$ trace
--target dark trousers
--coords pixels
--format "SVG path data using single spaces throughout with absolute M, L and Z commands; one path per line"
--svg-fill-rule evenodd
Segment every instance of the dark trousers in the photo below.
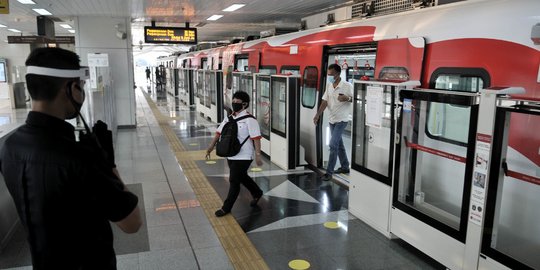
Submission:
M 244 185 L 249 191 L 254 198 L 262 196 L 263 192 L 250 176 L 248 174 L 248 169 L 252 161 L 253 160 L 228 160 L 229 170 L 230 168 L 230 174 L 229 178 L 230 186 L 229 191 L 227 197 L 224 202 L 222 209 L 226 212 L 230 212 L 239 194 L 240 190 L 240 184 Z

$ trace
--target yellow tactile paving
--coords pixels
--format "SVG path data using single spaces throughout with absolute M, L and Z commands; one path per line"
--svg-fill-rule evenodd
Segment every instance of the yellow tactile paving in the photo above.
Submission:
M 218 218 L 214 215 L 215 210 L 222 206 L 222 202 L 219 196 L 209 183 L 206 177 L 195 163 L 194 160 L 205 160 L 205 150 L 195 151 L 187 151 L 178 138 L 170 126 L 169 121 L 182 119 L 179 117 L 172 117 L 164 116 L 159 110 L 154 102 L 147 94 L 143 92 L 154 115 L 163 133 L 169 142 L 172 150 L 174 153 L 200 204 L 213 227 L 223 247 L 235 269 L 244 270 L 263 269 L 269 269 L 267 265 L 249 239 L 231 214 L 224 217 Z M 212 157 L 213 161 L 218 157 Z

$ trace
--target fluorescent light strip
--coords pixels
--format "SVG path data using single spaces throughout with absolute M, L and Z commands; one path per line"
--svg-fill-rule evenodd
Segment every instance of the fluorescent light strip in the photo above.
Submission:
M 73 33 L 77 32 L 76 31 L 71 29 L 69 30 L 68 31 L 68 32 Z
M 35 12 L 41 15 L 52 15 L 52 13 L 51 13 L 45 9 L 33 9 Z
M 32 4 L 32 5 L 36 3 L 31 0 L 16 0 L 20 3 L 25 4 Z
M 237 10 L 245 6 L 245 4 L 234 4 L 230 6 L 223 10 L 223 11 L 228 12 L 232 12 Z
M 215 21 L 223 17 L 223 15 L 213 15 L 210 17 L 206 19 L 210 21 Z
M 68 24 L 60 24 L 60 26 L 66 29 L 71 29 L 72 27 Z
M 19 33 L 22 31 L 19 30 L 10 28 L 9 30 L 8 28 L 8 31 L 15 32 L 15 33 Z
M 0 28 L 4 28 L 7 27 L 7 26 L 0 24 Z

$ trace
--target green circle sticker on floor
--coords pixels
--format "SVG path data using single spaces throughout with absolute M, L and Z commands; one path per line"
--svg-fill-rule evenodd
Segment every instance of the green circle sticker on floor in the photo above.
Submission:
M 211 160 L 209 160 L 205 162 L 207 163 L 205 164 L 216 164 L 216 161 Z
M 303 260 L 291 260 L 288 265 L 291 269 L 298 270 L 302 270 L 309 269 L 310 265 L 311 264 L 307 261 Z
M 252 170 L 250 171 L 255 172 L 260 172 L 264 169 L 257 167 L 255 167 L 250 169 Z
M 339 224 L 336 222 L 325 222 L 324 225 L 327 228 L 331 229 L 335 229 L 339 228 Z

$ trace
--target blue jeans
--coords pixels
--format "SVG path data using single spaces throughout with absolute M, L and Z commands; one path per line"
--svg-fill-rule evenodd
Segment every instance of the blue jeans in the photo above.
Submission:
M 349 122 L 338 122 L 333 124 L 331 123 L 329 124 L 331 133 L 331 138 L 329 146 L 330 148 L 330 152 L 327 169 L 327 174 L 331 175 L 333 174 L 337 159 L 339 157 L 341 168 L 349 168 L 349 162 L 346 153 L 342 138 L 342 134 L 348 123 Z

